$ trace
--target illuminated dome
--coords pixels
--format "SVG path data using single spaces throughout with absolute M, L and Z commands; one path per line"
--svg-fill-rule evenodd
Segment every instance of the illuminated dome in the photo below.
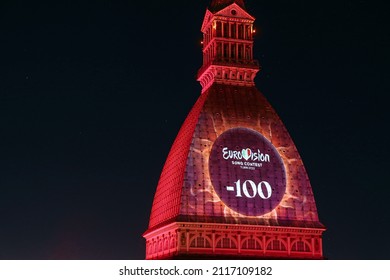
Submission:
M 308 227 L 316 227 L 320 226 L 316 207 L 309 179 L 306 173 L 303 163 L 295 146 L 285 127 L 265 97 L 254 87 L 247 87 L 215 84 L 209 90 L 202 94 L 185 121 L 172 147 L 162 172 L 155 196 L 151 214 L 149 227 L 151 228 L 174 221 L 215 222 L 271 225 L 284 225 Z M 266 174 L 266 177 L 279 176 L 286 181 L 286 189 L 281 202 L 275 209 L 271 209 L 264 215 L 258 217 L 246 216 L 231 209 L 217 195 L 212 183 L 212 176 L 219 176 L 211 173 L 209 160 L 213 144 L 223 133 L 237 127 L 241 127 L 256 131 L 265 137 L 277 150 L 284 164 L 286 174 Z M 236 150 L 241 150 L 248 147 L 243 144 Z M 221 173 L 221 178 L 226 174 Z

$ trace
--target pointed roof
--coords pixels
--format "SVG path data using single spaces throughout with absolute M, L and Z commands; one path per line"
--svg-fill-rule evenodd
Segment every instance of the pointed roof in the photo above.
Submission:
M 310 182 L 301 158 L 287 130 L 275 111 L 263 95 L 254 87 L 235 86 L 215 84 L 200 96 L 181 128 L 173 144 L 162 172 L 156 191 L 151 212 L 148 233 L 173 222 L 199 222 L 262 225 L 275 225 L 291 227 L 318 228 L 324 228 L 319 220 L 315 201 Z M 248 179 L 259 182 L 262 177 L 273 184 L 273 198 L 259 203 L 266 203 L 259 206 L 254 206 L 255 199 L 239 202 L 234 197 L 230 197 L 225 200 L 222 194 L 218 194 L 224 184 L 225 179 L 234 182 L 240 175 L 237 170 L 241 170 L 240 166 L 230 165 L 230 161 L 226 161 L 232 170 L 224 168 L 225 161 L 217 159 L 219 164 L 214 164 L 213 151 L 221 147 L 240 147 L 240 149 L 254 146 L 260 147 L 258 151 L 272 151 L 258 142 L 248 142 L 253 132 L 263 137 L 274 146 L 275 155 L 271 155 L 272 163 L 262 163 L 261 167 L 254 171 L 243 169 Z M 248 135 L 236 134 L 227 140 L 223 140 L 224 135 L 235 134 L 237 129 L 245 130 Z M 285 168 L 277 170 L 276 158 Z M 280 182 L 285 183 L 285 190 L 277 187 Z M 230 139 L 235 139 L 239 142 L 229 143 Z M 270 164 L 268 169 L 265 164 Z
M 212 1 L 209 8 L 210 11 L 215 12 L 219 11 L 224 8 L 234 3 L 235 3 L 245 10 L 245 7 L 244 0 L 212 0 Z

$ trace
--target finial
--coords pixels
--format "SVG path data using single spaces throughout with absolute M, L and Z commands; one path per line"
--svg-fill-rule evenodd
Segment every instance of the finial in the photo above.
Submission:
M 245 7 L 244 0 L 212 0 L 211 4 L 210 5 L 210 11 L 215 12 L 220 10 L 234 3 L 235 3 L 241 7 L 241 8 L 245 9 Z

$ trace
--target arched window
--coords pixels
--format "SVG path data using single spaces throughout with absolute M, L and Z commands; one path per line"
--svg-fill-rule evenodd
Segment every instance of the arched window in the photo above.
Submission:
M 247 239 L 243 242 L 242 249 L 243 249 L 260 250 L 261 248 L 260 243 L 256 240 L 252 238 L 249 238 Z
M 286 247 L 282 241 L 278 240 L 273 240 L 270 242 L 269 243 L 267 247 L 267 250 L 276 251 L 286 251 Z
M 190 247 L 197 248 L 211 248 L 210 242 L 205 238 L 201 236 L 199 236 L 195 238 L 191 241 Z
M 295 242 L 292 246 L 291 251 L 298 252 L 309 252 L 311 251 L 310 249 L 310 245 L 306 242 L 302 241 L 299 241 Z
M 229 238 L 227 237 L 225 237 L 221 239 L 217 242 L 217 248 L 226 248 L 235 249 L 236 247 L 235 243 Z

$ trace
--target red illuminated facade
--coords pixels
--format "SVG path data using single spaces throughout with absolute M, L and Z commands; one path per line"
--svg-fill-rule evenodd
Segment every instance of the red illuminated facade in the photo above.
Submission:
M 254 79 L 260 68 L 258 63 L 253 57 L 254 18 L 247 12 L 243 0 L 213 0 L 206 12 L 201 30 L 203 34 L 203 64 L 198 74 L 198 80 L 202 86 L 202 93 L 183 124 L 173 144 L 163 169 L 154 198 L 148 230 L 144 234 L 146 241 L 146 259 L 221 259 L 263 258 L 294 259 L 322 259 L 322 234 L 325 229 L 319 220 L 310 182 L 299 154 L 283 123 L 267 100 L 255 87 Z

